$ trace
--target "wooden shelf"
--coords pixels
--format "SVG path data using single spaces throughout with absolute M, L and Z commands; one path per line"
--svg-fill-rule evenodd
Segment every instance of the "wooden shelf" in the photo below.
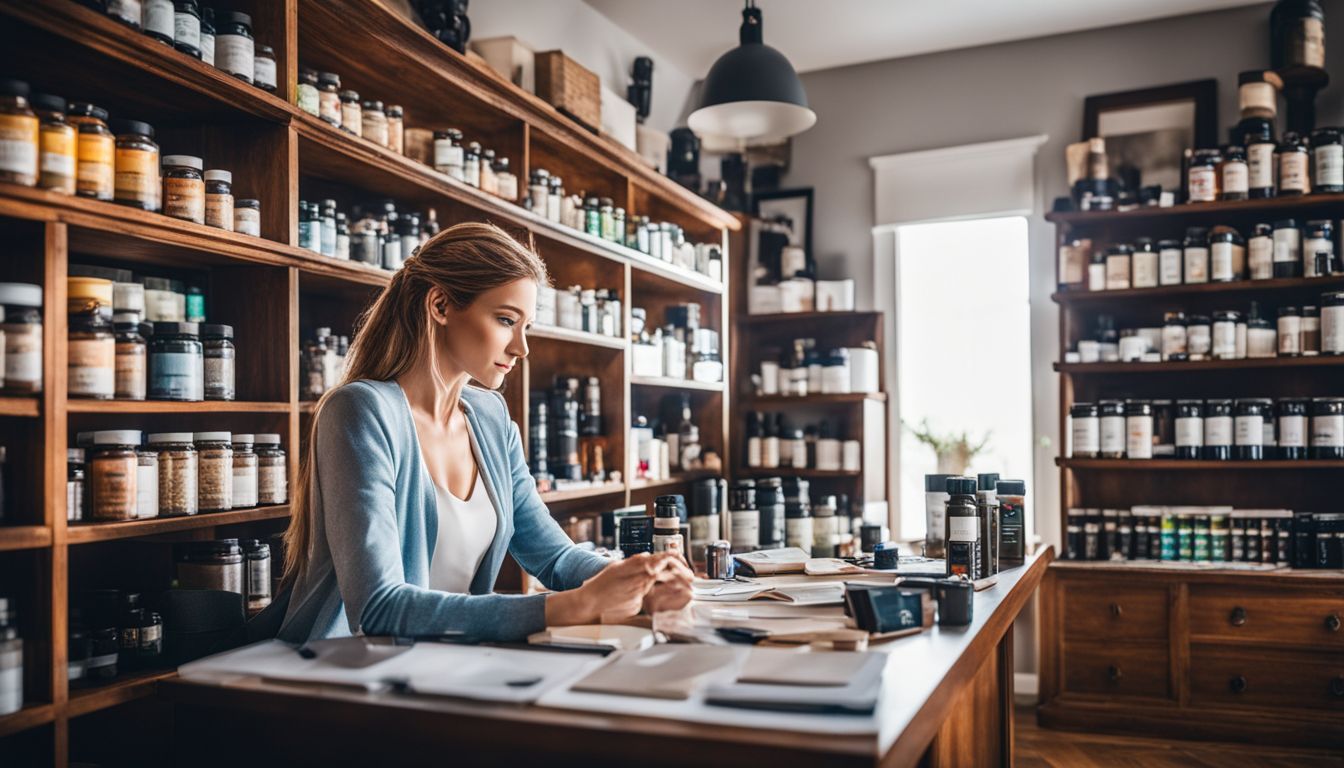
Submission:
M 8 551 L 44 548 L 50 546 L 52 541 L 51 529 L 45 526 L 35 525 L 6 525 L 0 527 L 0 551 Z
M 527 333 L 528 339 L 542 339 L 588 345 L 624 351 L 628 345 L 624 337 L 616 337 L 569 329 L 553 326 L 534 325 Z
M 1139 222 L 1154 223 L 1165 221 L 1185 222 L 1194 218 L 1204 218 L 1244 214 L 1251 215 L 1281 216 L 1293 213 L 1302 215 L 1337 216 L 1344 207 L 1344 194 L 1318 194 L 1253 200 L 1184 204 L 1167 207 L 1144 207 L 1129 211 L 1096 211 L 1050 212 L 1044 216 L 1048 222 L 1073 226 L 1102 223 L 1106 224 Z
M 152 695 L 159 681 L 176 676 L 176 669 L 161 669 L 126 673 L 105 685 L 71 690 L 66 712 L 68 717 L 76 717 Z
M 140 520 L 113 522 L 71 522 L 67 528 L 67 541 L 71 544 L 78 544 L 148 536 L 174 532 L 289 517 L 290 505 L 274 505 L 178 517 L 164 517 Z
M 150 401 L 86 400 L 70 399 L 67 412 L 75 414 L 144 414 L 167 413 L 171 414 L 202 413 L 288 413 L 291 407 L 289 403 L 277 402 L 220 401 L 216 400 L 183 402 L 173 401 Z
M 1175 567 L 1151 560 L 1116 561 L 1055 560 L 1047 567 L 1054 569 L 1122 575 L 1140 573 L 1178 574 L 1183 578 L 1209 578 L 1234 577 L 1261 580 L 1344 583 L 1344 570 L 1278 568 L 1270 570 L 1244 570 L 1232 568 L 1211 568 L 1205 567 L 1187 568 Z
M 759 477 L 764 476 L 797 477 L 821 479 L 836 478 L 856 478 L 861 476 L 862 471 L 832 470 L 822 470 L 807 468 L 780 467 L 776 468 L 761 468 L 739 467 L 735 473 L 744 476 Z
M 1317 356 L 1303 357 L 1250 358 L 1231 360 L 1174 361 L 1150 363 L 1136 362 L 1132 363 L 1116 362 L 1084 363 L 1054 363 L 1054 371 L 1074 375 L 1169 373 L 1230 370 L 1274 369 L 1279 368 L 1327 368 L 1344 366 L 1344 356 Z
M 621 483 L 604 483 L 587 487 L 543 492 L 539 494 L 543 502 L 547 504 L 602 496 L 625 491 L 625 486 Z
M 1184 284 L 1120 290 L 1086 291 L 1057 291 L 1051 295 L 1052 301 L 1063 306 L 1083 306 L 1136 303 L 1141 301 L 1208 296 L 1251 294 L 1298 291 L 1305 292 L 1315 288 L 1322 291 L 1344 289 L 1344 274 L 1313 278 L 1289 278 Z
M 880 321 L 882 313 L 871 311 L 857 311 L 849 312 L 837 311 L 830 312 L 775 313 L 761 314 L 742 314 L 737 317 L 737 322 L 741 325 L 757 326 L 782 324 L 787 325 L 818 322 L 826 323 L 863 321 L 868 322 Z
M 1254 470 L 1307 471 L 1344 469 L 1344 460 L 1262 460 L 1258 461 L 1236 460 L 1221 461 L 1211 460 L 1149 459 L 1078 459 L 1056 458 L 1056 465 L 1064 468 L 1082 471 L 1184 471 L 1200 470 L 1229 471 Z
M 630 376 L 630 383 L 635 386 L 706 391 L 713 392 L 724 392 L 725 386 L 723 382 L 711 383 L 694 381 L 687 379 L 677 379 L 664 377 Z
M 15 397 L 5 396 L 0 398 L 0 416 L 35 418 L 40 415 L 40 400 L 35 397 Z
M 776 395 L 750 395 L 743 398 L 746 404 L 757 406 L 807 405 L 843 404 L 862 403 L 867 401 L 880 402 L 887 402 L 887 394 L 883 392 L 866 393 L 821 394 L 802 396 Z
M 0 718 L 0 739 L 35 727 L 52 723 L 55 717 L 56 707 L 49 703 L 28 704 L 18 711 Z

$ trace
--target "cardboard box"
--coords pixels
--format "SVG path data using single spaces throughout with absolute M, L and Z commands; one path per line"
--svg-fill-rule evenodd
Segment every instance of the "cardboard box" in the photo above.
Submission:
M 601 87 L 598 75 L 576 63 L 560 50 L 537 53 L 535 59 L 535 75 L 536 95 L 572 118 L 591 131 L 598 132 L 601 126 Z
M 535 93 L 535 52 L 518 38 L 510 36 L 505 36 L 470 41 L 470 48 L 481 56 L 492 69 L 524 90 L 530 93 Z

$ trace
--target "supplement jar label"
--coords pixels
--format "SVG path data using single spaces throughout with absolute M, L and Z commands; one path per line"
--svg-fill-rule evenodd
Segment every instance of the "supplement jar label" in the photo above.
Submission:
M 1291 415 L 1289 416 L 1281 416 L 1278 420 L 1278 446 L 1283 447 L 1306 447 L 1306 417 L 1299 415 Z
M 113 397 L 115 390 L 115 344 L 112 338 L 88 340 L 70 340 L 68 346 L 68 390 L 72 396 Z
M 130 201 L 143 204 L 151 203 L 157 198 L 158 174 L 158 156 L 156 152 L 137 149 L 116 148 L 115 153 L 115 198 L 120 201 Z
M 54 130 L 48 130 L 41 133 L 41 173 L 64 177 L 74 177 L 76 172 L 76 158 L 75 135 L 72 131 Z
M 204 224 L 205 208 L 204 181 L 199 179 L 165 178 L 164 183 L 164 211 L 167 215 Z
M 1311 443 L 1312 447 L 1344 448 L 1344 415 L 1312 416 L 1312 428 Z

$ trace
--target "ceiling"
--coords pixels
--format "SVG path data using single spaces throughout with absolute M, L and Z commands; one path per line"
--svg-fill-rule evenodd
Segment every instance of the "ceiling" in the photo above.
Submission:
M 800 72 L 1149 20 L 1254 4 L 1263 0 L 943 0 L 936 2 L 906 0 L 756 0 L 763 12 L 765 42 L 783 52 Z M 669 3 L 650 0 L 584 0 L 588 4 L 649 46 L 656 56 L 695 78 L 702 77 L 718 56 L 736 44 L 742 4 L 733 0 L 678 0 Z

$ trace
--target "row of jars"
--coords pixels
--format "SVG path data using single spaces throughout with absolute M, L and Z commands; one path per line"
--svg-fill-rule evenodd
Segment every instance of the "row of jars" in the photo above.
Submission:
M 404 135 L 404 109 L 398 105 L 385 105 L 383 101 L 374 99 L 362 99 L 357 91 L 342 88 L 339 74 L 300 67 L 294 101 L 298 108 L 340 129 L 401 154 L 405 152 Z
M 1334 243 L 1336 227 L 1332 220 L 1299 221 L 1291 218 L 1255 225 L 1248 239 L 1231 226 L 1188 227 L 1184 240 L 1139 238 L 1131 243 L 1117 243 L 1093 251 L 1090 241 L 1077 240 L 1060 247 L 1062 289 L 1083 288 L 1090 291 L 1116 290 L 1199 283 L 1330 276 L 1343 270 Z M 1080 267 L 1085 258 L 1087 265 L 1085 274 Z
M 320 202 L 299 201 L 299 246 L 335 259 L 353 261 L 394 271 L 440 230 L 435 209 L 429 209 L 423 213 L 399 209 L 394 201 L 386 200 L 356 206 L 351 216 L 339 211 L 335 200 L 327 199 Z
M 1096 403 L 1075 402 L 1069 410 L 1070 458 L 1143 459 L 1170 457 L 1189 460 L 1344 459 L 1344 398 L 1337 397 L 1271 399 L 1267 398 L 1148 400 L 1102 400 Z
M 287 460 L 278 434 L 236 434 L 225 431 L 152 433 L 144 436 L 140 430 L 108 430 L 78 434 L 75 447 L 67 450 L 67 519 L 73 521 L 119 521 L 175 516 L 288 503 Z
M 1274 140 L 1272 119 L 1244 119 L 1235 131 L 1244 143 L 1193 151 L 1187 173 L 1186 200 L 1191 203 L 1344 192 L 1344 141 L 1339 127 L 1322 127 L 1307 135 L 1286 131 L 1278 143 Z
M 80 0 L 85 4 L 104 11 L 113 18 L 161 42 L 265 91 L 273 93 L 277 90 L 277 62 L 273 47 L 255 42 L 252 19 L 249 14 L 237 11 L 222 13 L 217 17 L 214 9 L 195 0 Z
M 1313 550 L 1295 551 L 1297 517 L 1311 513 L 1294 514 L 1291 510 L 1256 510 L 1214 506 L 1165 507 L 1135 506 L 1130 509 L 1093 509 L 1071 508 L 1066 513 L 1065 559 L 1122 561 L 1157 560 L 1172 562 L 1243 562 L 1274 563 L 1299 567 L 1316 567 Z
M 27 82 L 0 79 L 0 114 L 5 117 L 6 130 L 0 138 L 0 180 L 59 192 L 113 202 L 243 234 L 260 236 L 260 202 L 255 199 L 234 199 L 231 171 L 205 168 L 202 158 L 190 155 L 160 155 L 153 125 L 139 120 L 109 120 L 108 110 L 86 102 L 71 103 L 50 94 L 34 94 L 30 102 Z
M 349 347 L 349 338 L 345 336 L 334 336 L 330 327 L 320 327 L 315 330 L 313 338 L 304 342 L 300 348 L 301 369 L 304 373 L 304 383 L 301 395 L 304 399 L 316 400 L 328 391 L 338 386 L 344 375 L 345 362 Z
M 622 334 L 622 307 L 617 290 L 588 288 L 576 285 L 560 289 L 544 286 L 538 288 L 535 323 L 540 326 L 550 326 L 619 338 Z

